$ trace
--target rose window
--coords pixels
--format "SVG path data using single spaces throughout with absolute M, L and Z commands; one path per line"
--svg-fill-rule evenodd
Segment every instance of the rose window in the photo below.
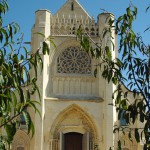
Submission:
M 91 74 L 91 60 L 89 56 L 86 52 L 86 51 L 83 50 L 78 47 L 70 47 L 66 49 L 65 49 L 60 55 L 57 59 L 57 73 L 62 73 L 79 74 Z

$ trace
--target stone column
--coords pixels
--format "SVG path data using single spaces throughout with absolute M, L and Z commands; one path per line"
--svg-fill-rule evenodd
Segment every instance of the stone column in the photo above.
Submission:
M 113 133 L 113 131 L 116 119 L 116 111 L 114 106 L 108 105 L 114 103 L 114 101 L 112 98 L 112 94 L 115 90 L 116 87 L 110 82 L 109 84 L 106 80 L 102 79 L 103 85 L 104 95 L 103 112 L 103 121 L 102 138 L 103 136 L 102 148 L 107 150 L 108 149 L 111 147 L 113 148 L 114 146 L 115 137 Z M 105 46 L 108 46 L 112 54 L 112 58 L 113 60 L 116 56 L 116 50 L 112 43 L 116 44 L 115 43 L 115 35 L 114 30 L 111 26 L 111 29 L 108 22 L 110 18 L 111 19 L 115 19 L 114 18 L 113 14 L 109 13 L 103 13 L 98 16 L 99 32 L 100 37 L 102 40 L 102 47 L 105 51 Z M 105 30 L 109 29 L 110 27 L 111 32 L 107 32 L 105 36 L 103 37 Z
M 50 56 L 46 55 L 43 56 L 41 52 L 41 56 L 43 60 L 43 70 L 42 74 L 40 69 L 39 67 L 38 73 L 38 77 L 37 84 L 39 88 L 41 95 L 41 105 L 37 105 L 38 108 L 41 113 L 41 118 L 37 113 L 32 116 L 32 119 L 34 123 L 36 132 L 35 133 L 34 137 L 31 142 L 33 146 L 35 147 L 31 149 L 38 150 L 43 150 L 44 148 L 44 133 L 48 131 L 44 131 L 43 122 L 44 122 L 45 106 L 44 99 L 45 99 L 48 88 L 49 74 L 49 68 L 47 67 L 49 64 L 49 57 Z M 37 10 L 35 14 L 36 16 L 35 23 L 32 29 L 31 48 L 31 53 L 35 53 L 36 51 L 40 49 L 41 51 L 41 44 L 49 35 L 50 37 L 50 23 L 51 13 L 47 10 Z M 39 99 L 38 94 L 37 94 L 34 99 L 37 100 Z M 46 37 L 44 37 L 37 33 L 41 33 Z M 31 74 L 33 73 L 31 70 Z
M 50 139 L 50 141 L 49 150 L 60 150 L 59 147 L 59 140 L 57 139 Z

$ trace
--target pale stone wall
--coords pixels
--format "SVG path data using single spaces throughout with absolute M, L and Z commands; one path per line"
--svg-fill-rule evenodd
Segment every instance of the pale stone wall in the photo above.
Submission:
M 42 118 L 40 118 L 36 113 L 34 117 L 33 115 L 36 130 L 34 138 L 31 141 L 31 145 L 32 149 L 37 150 L 61 149 L 60 139 L 61 140 L 59 135 L 68 132 L 79 132 L 85 134 L 87 140 L 89 134 L 90 146 L 90 150 L 93 150 L 95 145 L 102 149 L 106 146 L 110 146 L 110 144 L 107 144 L 106 139 L 111 142 L 108 135 L 105 138 L 105 131 L 112 129 L 113 125 L 113 117 L 107 127 L 107 123 L 108 111 L 106 114 L 105 110 L 109 111 L 107 107 L 108 102 L 106 100 L 108 92 L 111 94 L 113 89 L 106 91 L 107 86 L 104 80 L 99 76 L 96 79 L 93 74 L 89 75 L 62 75 L 57 73 L 56 69 L 57 65 L 56 60 L 63 50 L 64 50 L 68 47 L 73 46 L 75 47 L 80 46 L 75 37 L 75 33 L 70 33 L 63 36 L 64 32 L 57 34 L 49 29 L 54 30 L 51 25 L 56 25 L 58 20 L 57 16 L 65 20 L 60 20 L 65 22 L 67 16 L 65 15 L 72 13 L 68 19 L 75 20 L 73 23 L 77 23 L 76 28 L 78 27 L 78 20 L 81 23 L 86 23 L 84 28 L 93 29 L 91 30 L 96 32 L 93 34 L 93 41 L 98 42 L 99 40 L 100 28 L 102 28 L 102 24 L 96 24 L 92 18 L 85 11 L 78 2 L 75 1 L 74 8 L 76 10 L 74 15 L 71 10 L 71 12 L 67 12 L 71 2 L 73 1 L 69 1 L 53 16 L 46 10 L 40 10 L 36 12 L 36 19 L 35 24 L 32 30 L 32 51 L 34 52 L 40 47 L 40 43 L 44 40 L 39 35 L 35 35 L 36 32 L 41 32 L 48 36 L 52 33 L 54 38 L 54 42 L 56 45 L 55 49 L 51 44 L 51 50 L 49 56 L 43 56 L 44 67 L 43 70 L 43 74 L 39 76 L 38 80 L 38 84 L 42 95 L 42 103 L 39 108 L 41 112 Z M 95 60 L 92 60 L 92 72 L 94 71 L 96 62 Z M 72 22 L 68 22 L 69 27 L 72 27 Z M 113 115 L 110 112 L 108 116 Z M 66 88 L 70 89 L 65 91 L 65 87 Z M 52 24 L 51 24 L 50 20 L 52 20 Z M 75 88 L 78 90 L 76 92 Z M 91 31 L 88 32 L 91 34 Z
M 75 47 L 80 47 L 79 41 L 76 40 L 76 30 L 81 23 L 84 30 L 90 35 L 95 43 L 99 43 L 101 38 L 103 47 L 107 44 L 112 51 L 113 58 L 115 58 L 117 54 L 116 50 L 108 40 L 111 40 L 108 34 L 104 40 L 102 37 L 102 31 L 108 25 L 106 21 L 108 17 L 113 18 L 114 16 L 109 13 L 103 13 L 98 16 L 98 22 L 95 22 L 82 7 L 77 0 L 68 0 L 57 13 L 53 15 L 48 10 L 37 10 L 36 15 L 35 24 L 32 29 L 32 33 L 31 52 L 35 52 L 39 48 L 44 39 L 41 36 L 33 33 L 39 32 L 43 33 L 46 37 L 51 36 L 56 46 L 55 48 L 51 43 L 49 43 L 50 49 L 50 54 L 49 55 L 42 56 L 44 64 L 42 75 L 39 71 L 38 84 L 42 97 L 41 106 L 38 107 L 41 113 L 41 118 L 36 114 L 32 114 L 32 118 L 35 125 L 35 129 L 36 131 L 34 137 L 30 141 L 30 150 L 63 150 L 63 134 L 70 132 L 77 132 L 83 134 L 83 150 L 94 150 L 94 146 L 97 146 L 97 150 L 107 150 L 110 146 L 114 147 L 116 143 L 113 133 L 113 127 L 117 120 L 117 115 L 114 107 L 107 104 L 113 103 L 112 94 L 115 89 L 111 82 L 108 84 L 101 76 L 101 70 L 99 69 L 96 79 L 93 74 L 97 61 L 92 58 L 91 64 L 92 74 L 67 74 L 57 72 L 57 59 L 65 49 L 72 46 Z M 112 30 L 113 42 L 116 43 L 116 38 L 113 28 Z M 37 100 L 38 96 L 33 97 Z
M 100 102 L 85 100 L 64 100 L 48 98 L 48 99 L 44 100 L 46 101 L 46 110 L 44 123 L 45 125 L 44 129 L 45 129 L 45 150 L 47 144 L 51 144 L 48 142 L 54 139 L 58 139 L 56 140 L 60 141 L 60 139 L 59 135 L 62 131 L 63 133 L 70 132 L 78 132 L 84 134 L 87 132 L 91 133 L 90 134 L 90 140 L 94 140 L 96 142 L 92 144 L 98 144 L 100 147 L 100 143 L 102 139 L 102 135 L 98 133 L 103 131 L 101 131 L 102 119 L 103 121 L 102 116 L 97 113 L 100 109 L 102 110 Z M 58 146 L 61 144 L 59 142 Z M 99 125 L 99 126 L 96 125 L 100 124 Z

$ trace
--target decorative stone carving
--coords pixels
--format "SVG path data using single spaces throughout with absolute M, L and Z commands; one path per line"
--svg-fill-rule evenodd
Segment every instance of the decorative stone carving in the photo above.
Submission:
M 77 132 L 82 134 L 86 134 L 88 131 L 90 135 L 90 150 L 93 150 L 94 146 L 94 145 L 93 141 L 97 141 L 95 140 L 98 139 L 97 134 L 97 130 L 91 119 L 78 105 L 74 104 L 67 108 L 62 112 L 60 112 L 60 113 L 53 124 L 50 133 L 50 146 L 54 145 L 54 139 L 56 140 L 60 140 L 60 133 L 65 133 L 63 134 L 70 132 Z M 56 149 L 52 147 L 51 147 L 51 150 Z M 58 147 L 58 145 L 56 146 L 55 144 L 55 147 Z
M 28 136 L 24 131 L 20 130 L 19 129 L 14 137 L 14 139 L 12 143 L 12 150 L 30 150 L 30 140 Z
M 94 98 L 98 97 L 98 79 L 94 77 L 90 76 L 80 76 L 82 77 L 75 75 L 77 76 L 64 76 L 61 74 L 60 76 L 56 76 L 52 78 L 53 84 L 53 92 L 56 97 L 63 96 L 67 96 L 78 97 L 78 99 L 92 99 L 90 98 L 96 99 Z
M 57 59 L 57 73 L 61 73 L 74 74 L 91 74 L 91 60 L 89 56 L 86 52 L 86 51 L 83 50 L 79 47 L 70 47 L 66 49 L 59 55 L 59 57 Z
M 49 149 L 52 150 L 59 150 L 60 149 L 59 146 L 59 140 L 55 139 L 51 139 L 50 142 Z
M 58 17 L 59 16 L 52 16 L 52 17 L 51 34 L 54 35 L 76 35 L 77 30 L 82 23 L 82 27 L 84 31 L 85 29 L 85 33 L 86 32 L 91 36 L 95 36 L 95 37 L 99 36 L 98 27 L 98 25 L 96 24 L 94 19 L 93 18 L 89 19 L 85 18 L 87 19 L 80 18 L 79 20 L 75 19 L 68 18 L 68 16 L 64 16 L 64 18 L 63 19 Z
M 77 105 L 75 104 L 67 108 L 62 112 L 60 112 L 60 116 L 57 117 L 55 122 L 53 123 L 56 125 L 52 127 L 56 128 L 51 130 L 51 131 L 53 130 L 55 138 L 57 138 L 59 135 L 56 134 L 61 130 L 63 129 L 60 129 L 66 125 L 67 126 L 81 126 L 85 129 L 89 130 L 92 136 L 92 137 L 96 137 L 96 130 L 95 126 L 88 115 Z M 74 122 L 74 125 L 72 122 L 75 119 L 71 116 L 74 116 L 78 122 L 78 124 Z M 69 120 L 73 120 L 71 121 L 69 121 Z M 67 119 L 68 121 L 67 123 Z
M 93 61 L 90 57 L 86 51 L 82 50 L 79 45 L 75 40 L 71 40 L 68 42 L 63 44 L 58 47 L 58 50 L 53 57 L 54 64 L 52 67 L 52 75 L 53 73 L 52 80 L 53 84 L 52 85 L 52 92 L 54 97 L 70 97 L 70 96 L 74 99 L 85 99 L 97 99 L 99 93 L 97 92 L 99 91 L 98 84 L 98 78 L 95 78 L 93 74 L 94 66 Z

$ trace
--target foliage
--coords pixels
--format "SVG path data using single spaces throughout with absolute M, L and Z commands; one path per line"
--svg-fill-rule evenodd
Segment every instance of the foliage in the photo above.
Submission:
M 19 36 L 19 26 L 13 22 L 9 24 L 4 26 L 3 20 L 7 12 L 9 7 L 8 8 L 7 0 L 1 0 L 0 3 L 0 131 L 1 129 L 0 136 L 0 149 L 9 149 L 9 145 L 10 145 L 12 141 L 17 129 L 20 125 L 21 120 L 21 116 L 23 116 L 29 133 L 31 132 L 33 137 L 34 131 L 34 126 L 27 108 L 31 107 L 35 112 L 39 112 L 36 105 L 41 103 L 32 99 L 32 97 L 37 91 L 40 99 L 40 95 L 38 87 L 36 83 L 37 81 L 37 71 L 41 65 L 41 72 L 42 70 L 42 59 L 39 53 L 40 48 L 34 53 L 29 53 L 27 49 L 23 43 L 23 35 Z M 49 53 L 49 48 L 45 38 L 42 48 L 43 54 Z M 31 77 L 30 70 L 32 70 L 34 76 Z M 5 133 L 1 131 L 5 131 Z
M 136 19 L 137 15 L 137 9 L 135 6 L 131 6 L 126 9 L 126 13 L 120 16 L 116 21 L 109 17 L 106 20 L 107 25 L 104 29 L 101 38 L 100 36 L 100 41 L 104 41 L 107 37 L 111 37 L 111 41 L 106 42 L 106 46 L 103 47 L 102 43 L 95 43 L 89 35 L 83 31 L 82 26 L 78 29 L 77 35 L 82 47 L 94 58 L 100 61 L 98 65 L 99 67 L 103 78 L 117 86 L 116 89 L 112 96 L 115 101 L 114 104 L 118 113 L 118 120 L 122 119 L 121 118 L 121 114 L 123 114 L 123 118 L 125 119 L 127 126 L 118 127 L 116 126 L 114 130 L 114 133 L 118 132 L 122 132 L 124 135 L 126 130 L 129 138 L 132 142 L 133 135 L 137 142 L 143 141 L 144 145 L 143 150 L 150 150 L 150 107 L 149 103 L 150 97 L 150 46 L 146 45 L 139 34 L 136 34 L 133 30 L 133 24 Z M 114 39 L 113 35 L 114 31 L 119 37 L 119 44 L 118 51 L 122 58 L 115 58 L 111 55 L 115 52 L 113 41 Z M 133 125 L 137 122 L 141 122 L 143 124 L 143 128 L 136 128 L 130 126 Z M 121 150 L 121 141 L 118 141 L 118 150 Z M 133 102 L 128 98 L 130 93 L 133 97 Z M 97 67 L 94 74 L 96 75 L 98 69 Z M 148 12 L 149 5 L 146 10 Z M 110 47 L 112 44 L 113 50 Z M 148 32 L 149 28 L 146 29 Z

